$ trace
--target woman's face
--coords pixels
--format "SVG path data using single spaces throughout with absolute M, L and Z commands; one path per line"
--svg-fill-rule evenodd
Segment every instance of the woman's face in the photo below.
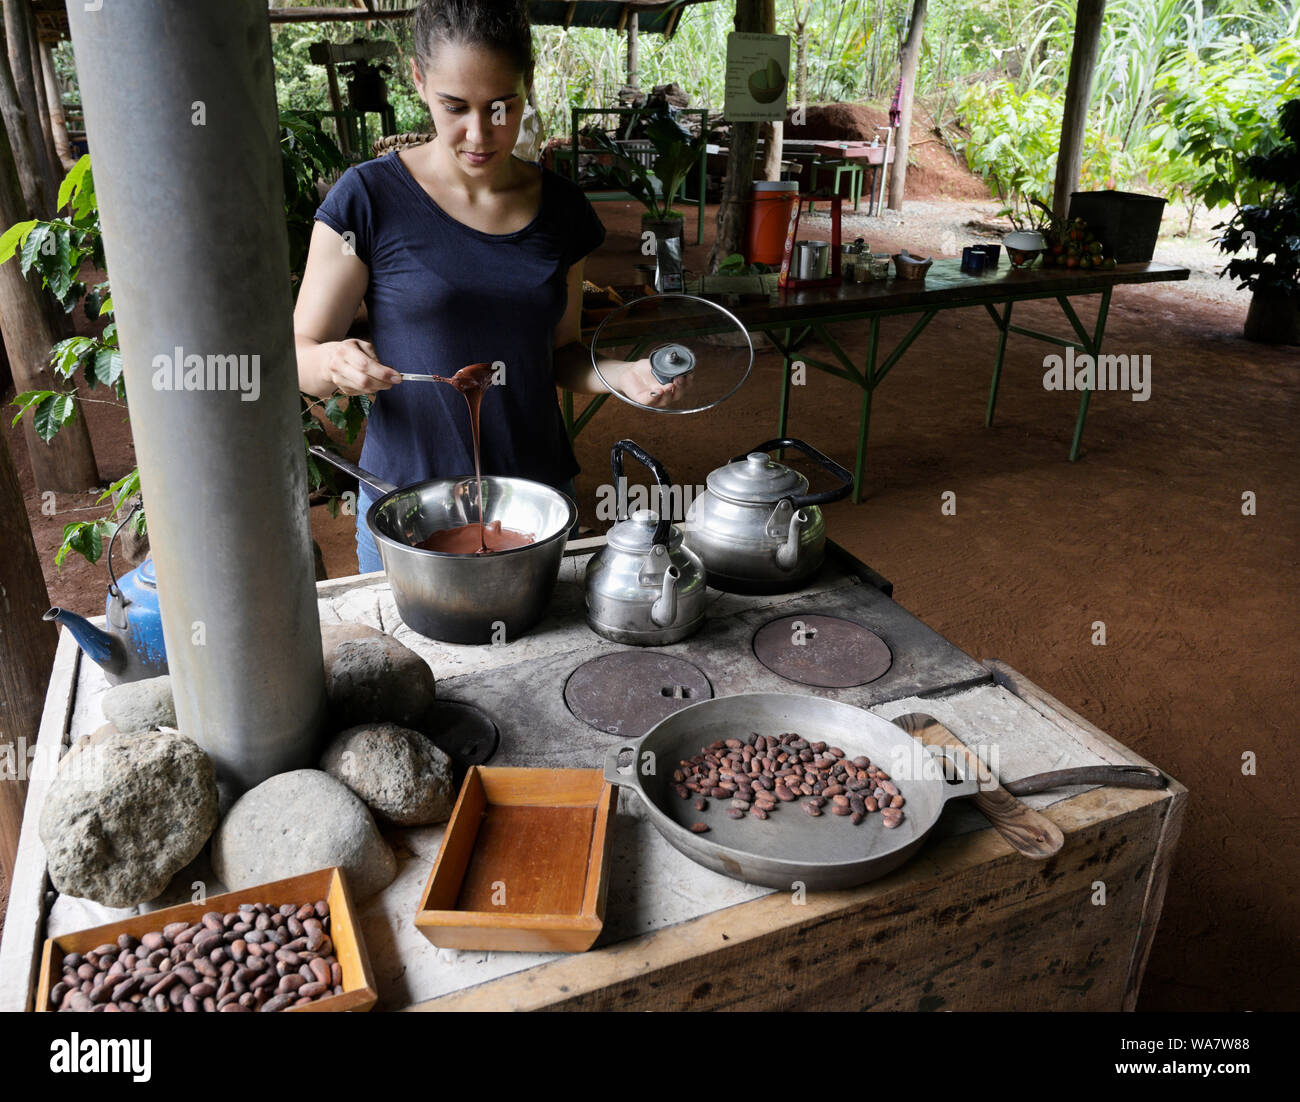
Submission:
M 525 77 L 504 54 L 494 50 L 459 44 L 441 43 L 422 74 L 412 58 L 412 76 L 421 97 L 429 107 L 439 142 L 461 170 L 472 176 L 490 176 L 507 165 L 518 136 L 526 100 Z

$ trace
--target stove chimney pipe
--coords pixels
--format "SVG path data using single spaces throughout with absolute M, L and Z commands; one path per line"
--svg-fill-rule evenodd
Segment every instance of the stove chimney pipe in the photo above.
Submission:
M 125 369 L 125 377 L 180 729 L 207 750 L 226 780 L 247 788 L 274 774 L 314 763 L 324 708 L 324 683 L 298 399 L 281 163 L 267 8 L 263 0 L 176 4 L 175 0 L 76 0 L 68 8 Z

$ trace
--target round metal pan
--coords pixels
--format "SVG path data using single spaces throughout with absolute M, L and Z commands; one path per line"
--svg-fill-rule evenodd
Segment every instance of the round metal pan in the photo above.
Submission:
M 653 823 L 667 841 L 685 855 L 716 872 L 746 882 L 788 890 L 801 882 L 807 890 L 836 890 L 854 887 L 885 875 L 902 864 L 919 849 L 949 800 L 976 795 L 979 779 L 964 774 L 962 759 L 921 743 L 899 727 L 865 710 L 829 699 L 795 694 L 755 693 L 706 700 L 668 716 L 637 741 L 623 741 L 608 750 L 604 770 L 605 780 L 638 792 Z M 806 816 L 798 801 L 780 804 L 765 822 L 747 816 L 733 820 L 726 816 L 727 801 L 710 799 L 707 811 L 697 812 L 692 799 L 681 799 L 674 790 L 672 774 L 681 760 L 693 758 L 716 739 L 738 738 L 746 742 L 751 734 L 777 736 L 789 732 L 843 749 L 849 758 L 864 755 L 891 775 L 906 800 L 901 825 L 888 830 L 877 813 L 855 827 L 846 816 Z M 620 770 L 619 755 L 631 751 L 632 765 Z M 711 830 L 694 834 L 689 826 L 703 820 Z

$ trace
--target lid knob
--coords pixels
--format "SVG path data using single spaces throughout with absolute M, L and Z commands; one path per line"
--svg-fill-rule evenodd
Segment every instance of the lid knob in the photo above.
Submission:
M 634 511 L 630 519 L 635 523 L 641 526 L 652 528 L 658 525 L 660 517 L 657 511 L 646 509 L 639 509 Z

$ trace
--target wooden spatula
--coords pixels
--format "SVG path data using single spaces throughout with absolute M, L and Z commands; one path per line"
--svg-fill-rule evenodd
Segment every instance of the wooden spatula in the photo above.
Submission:
M 981 789 L 972 799 L 1003 837 L 1020 853 L 1033 859 L 1044 859 L 1058 852 L 1064 844 L 1064 836 L 1060 829 L 1043 815 L 1029 808 L 999 784 L 994 787 Z M 911 713 L 896 718 L 892 721 L 927 745 L 953 748 L 963 752 L 967 760 L 975 768 L 976 756 L 950 731 L 932 716 L 921 713 Z

